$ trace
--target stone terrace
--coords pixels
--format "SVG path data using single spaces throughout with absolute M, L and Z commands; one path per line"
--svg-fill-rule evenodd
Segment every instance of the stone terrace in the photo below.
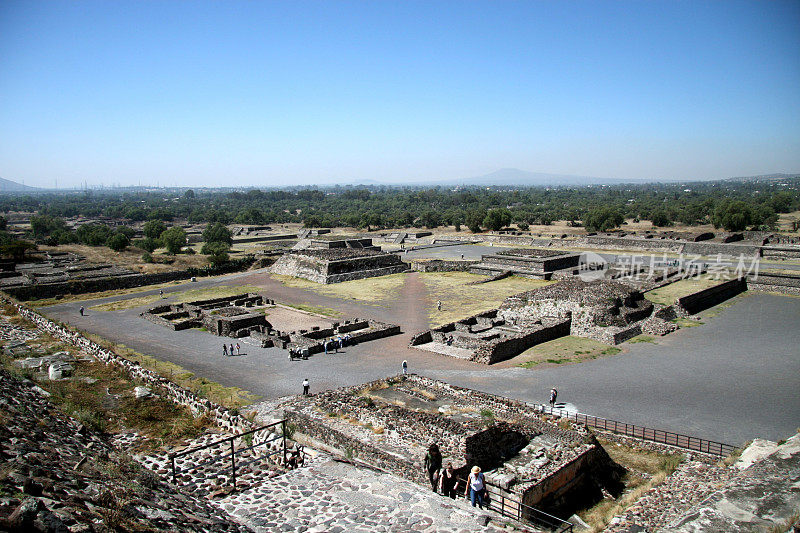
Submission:
M 289 251 L 276 262 L 271 269 L 273 273 L 303 278 L 319 283 L 327 284 L 392 274 L 408 271 L 409 267 L 406 263 L 402 262 L 397 255 L 385 253 L 372 249 L 331 248 L 329 249 L 298 249 Z
M 351 455 L 359 460 L 418 483 L 426 483 L 420 464 L 431 441 L 436 442 L 442 451 L 445 465 L 449 460 L 465 476 L 469 467 L 478 464 L 487 472 L 487 480 L 498 485 L 493 490 L 514 494 L 530 505 L 561 505 L 565 483 L 574 488 L 590 482 L 585 474 L 589 466 L 605 460 L 583 430 L 565 430 L 540 419 L 535 409 L 522 403 L 453 386 L 437 380 L 412 375 L 391 378 L 358 386 L 325 392 L 308 399 L 301 399 L 288 405 L 286 416 L 297 427 L 295 439 L 309 438 L 312 445 Z M 568 464 L 572 466 L 568 473 L 561 470 Z

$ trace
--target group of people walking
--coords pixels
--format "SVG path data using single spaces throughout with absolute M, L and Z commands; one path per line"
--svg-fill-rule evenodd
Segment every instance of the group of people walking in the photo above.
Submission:
M 424 466 L 433 491 L 454 499 L 459 495 L 463 483 L 464 496 L 469 499 L 473 507 L 477 506 L 482 509 L 487 496 L 484 476 L 479 466 L 473 466 L 466 481 L 459 479 L 452 463 L 448 462 L 446 468 L 442 469 L 442 456 L 437 443 L 432 443 L 429 448 L 424 460 Z
M 223 355 L 226 356 L 233 356 L 234 354 L 234 344 L 231 343 L 229 346 L 223 343 Z M 241 355 L 240 352 L 241 347 L 239 343 L 235 343 L 235 351 L 236 351 L 235 355 Z

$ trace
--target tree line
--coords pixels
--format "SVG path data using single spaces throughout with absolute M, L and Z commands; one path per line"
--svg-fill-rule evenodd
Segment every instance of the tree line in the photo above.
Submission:
M 345 226 L 374 229 L 389 228 L 454 226 L 458 231 L 465 227 L 471 231 L 496 230 L 513 225 L 524 230 L 533 224 L 548 225 L 557 220 L 565 220 L 573 225 L 601 231 L 618 227 L 624 219 L 649 220 L 657 227 L 668 227 L 676 223 L 691 225 L 708 223 L 730 231 L 774 228 L 779 214 L 800 209 L 800 177 L 781 180 L 731 181 L 579 187 L 542 187 L 520 188 L 498 187 L 471 188 L 343 187 L 266 190 L 254 189 L 224 193 L 190 189 L 166 198 L 163 192 L 141 192 L 85 191 L 74 193 L 5 196 L 0 199 L 0 212 L 30 212 L 56 220 L 74 216 L 107 217 L 132 223 L 144 221 L 238 224 L 302 223 L 307 227 L 328 227 Z M 98 242 L 119 234 L 125 235 L 125 230 L 90 227 L 74 237 L 82 241 Z M 63 227 L 51 231 L 61 243 Z M 124 237 L 114 237 L 121 244 Z

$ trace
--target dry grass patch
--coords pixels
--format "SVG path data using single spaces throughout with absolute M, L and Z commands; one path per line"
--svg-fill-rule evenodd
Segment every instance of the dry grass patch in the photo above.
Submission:
M 649 291 L 644 294 L 645 298 L 656 304 L 669 305 L 674 304 L 677 299 L 688 295 L 723 283 L 727 279 L 714 279 L 710 276 L 706 275 L 679 280 L 662 287 Z
M 311 291 L 323 295 L 344 300 L 355 300 L 371 304 L 378 304 L 395 299 L 405 282 L 405 273 L 387 275 L 326 285 L 299 278 L 283 275 L 271 274 L 272 278 L 289 287 L 293 287 Z
M 470 282 L 478 281 L 486 278 L 484 276 L 462 272 L 432 272 L 418 274 L 429 290 L 428 307 L 429 321 L 432 327 L 444 324 L 485 311 L 496 308 L 509 296 L 547 285 L 553 282 L 531 279 L 515 276 L 492 282 L 474 285 L 469 285 Z M 436 301 L 442 301 L 442 311 L 437 310 Z
M 541 364 L 555 364 L 578 363 L 606 355 L 614 355 L 621 352 L 621 349 L 595 340 L 573 336 L 566 336 L 539 344 L 527 350 L 512 360 L 513 364 L 526 368 L 531 368 Z
M 189 290 L 178 293 L 175 295 L 171 294 L 163 298 L 159 294 L 154 294 L 110 302 L 93 306 L 89 309 L 100 311 L 113 311 L 130 309 L 162 301 L 165 303 L 182 303 L 199 300 L 218 298 L 233 296 L 245 293 L 251 293 L 263 290 L 259 287 L 249 285 L 222 285 L 214 287 L 209 287 Z M 148 290 L 153 289 L 155 286 L 148 286 Z
M 597 435 L 598 441 L 614 461 L 626 468 L 628 472 L 623 479 L 625 489 L 622 495 L 616 499 L 604 499 L 592 507 L 578 513 L 581 518 L 590 526 L 590 532 L 599 532 L 604 530 L 613 517 L 624 513 L 627 508 L 634 504 L 648 491 L 664 482 L 669 474 L 670 476 L 685 458 L 682 454 L 664 454 L 627 446 L 604 439 L 602 435 Z
M 178 254 L 173 256 L 156 250 L 152 255 L 157 262 L 151 263 L 144 263 L 141 258 L 144 251 L 138 248 L 130 247 L 121 252 L 116 252 L 105 246 L 95 246 L 77 245 L 39 246 L 44 251 L 62 251 L 71 252 L 85 257 L 87 262 L 98 264 L 110 263 L 117 266 L 126 267 L 136 272 L 148 273 L 163 272 L 208 266 L 208 260 L 206 256 L 202 255 Z

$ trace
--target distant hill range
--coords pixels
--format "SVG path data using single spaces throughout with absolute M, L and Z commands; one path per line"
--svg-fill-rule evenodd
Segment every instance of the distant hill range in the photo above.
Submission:
M 568 186 L 598 184 L 619 183 L 632 180 L 613 179 L 572 175 L 531 172 L 513 168 L 504 168 L 488 174 L 453 181 L 457 183 L 472 186 L 476 185 L 497 186 L 501 185 L 518 186 Z
M 19 192 L 39 190 L 37 189 L 39 188 L 27 186 L 7 179 L 0 178 L 0 193 L 5 192 Z

